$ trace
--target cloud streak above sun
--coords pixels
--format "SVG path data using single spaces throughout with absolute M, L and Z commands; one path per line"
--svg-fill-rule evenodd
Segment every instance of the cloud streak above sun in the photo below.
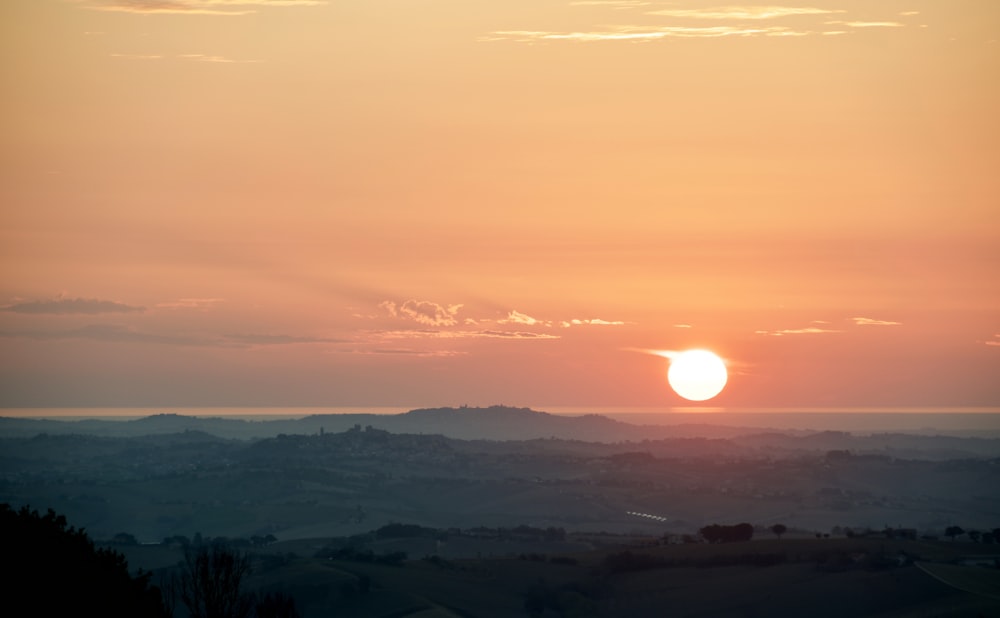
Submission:
M 725 6 L 721 7 L 694 9 L 664 9 L 646 12 L 646 14 L 672 17 L 720 20 L 760 20 L 807 15 L 819 15 L 846 12 L 841 10 L 806 7 L 766 6 Z
M 773 336 L 800 335 L 811 335 L 818 334 L 839 333 L 844 331 L 836 329 L 828 329 L 815 326 L 810 327 L 775 330 L 760 330 L 754 331 L 758 334 Z
M 644 21 L 656 19 L 658 23 L 640 23 L 603 25 L 591 30 L 564 31 L 525 29 L 496 31 L 479 39 L 483 41 L 545 42 L 557 41 L 598 42 L 602 41 L 645 42 L 674 38 L 684 39 L 707 38 L 784 37 L 824 36 L 848 34 L 854 29 L 882 27 L 902 27 L 906 24 L 893 21 L 829 20 L 832 16 L 846 14 L 847 10 L 773 5 L 736 5 L 689 9 L 669 8 L 642 11 L 650 3 L 640 2 L 604 2 L 596 0 L 592 2 L 573 2 L 571 6 L 607 7 L 618 11 L 639 9 Z M 792 20 L 796 25 L 785 25 Z M 672 23 L 663 24 L 664 18 Z
M 854 317 L 850 319 L 855 325 L 862 326 L 894 326 L 901 325 L 901 323 L 896 321 L 881 320 L 864 317 Z
M 328 3 L 324 0 L 90 0 L 81 2 L 86 8 L 103 11 L 148 14 L 218 15 L 225 16 L 236 16 L 254 13 L 256 9 L 246 7 L 267 8 L 305 6 L 316 6 Z
M 813 320 L 810 326 L 799 328 L 795 328 L 768 330 L 756 330 L 755 333 L 761 335 L 775 336 L 796 335 L 811 335 L 841 333 L 845 332 L 844 330 L 835 328 L 828 328 L 829 322 L 824 320 Z M 853 317 L 847 320 L 857 326 L 863 327 L 874 326 L 899 326 L 903 324 L 897 321 L 883 320 L 864 317 Z

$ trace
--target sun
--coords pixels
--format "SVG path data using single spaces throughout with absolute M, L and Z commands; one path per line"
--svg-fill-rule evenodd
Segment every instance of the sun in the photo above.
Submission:
M 728 375 L 725 364 L 719 356 L 707 350 L 693 349 L 671 355 L 667 378 L 671 387 L 679 396 L 692 401 L 703 401 L 713 398 L 721 392 L 727 383 Z

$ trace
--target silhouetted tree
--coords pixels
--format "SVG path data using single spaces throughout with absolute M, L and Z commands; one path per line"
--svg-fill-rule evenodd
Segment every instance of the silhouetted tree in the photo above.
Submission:
M 116 545 L 123 545 L 134 546 L 139 544 L 135 536 L 129 533 L 121 532 L 115 535 L 109 542 Z
M 976 530 L 970 530 L 966 532 L 966 533 L 970 539 L 974 542 L 978 543 L 982 535 L 980 531 Z
M 186 550 L 182 573 L 174 580 L 171 592 L 179 596 L 192 618 L 248 618 L 254 607 L 252 596 L 243 592 L 243 581 L 250 571 L 250 559 L 245 555 L 218 544 Z
M 959 526 L 948 526 L 946 529 L 944 535 L 950 537 L 954 541 L 956 537 L 965 533 L 965 530 Z
M 774 525 L 770 527 L 770 531 L 776 535 L 780 539 L 783 534 L 788 531 L 785 525 L 779 523 Z
M 83 530 L 68 526 L 65 516 L 58 515 L 51 509 L 43 516 L 26 506 L 16 511 L 7 504 L 0 504 L 0 545 L 3 549 L 3 557 L 0 561 L 0 580 L 3 590 L 3 607 L 20 615 L 43 616 L 99 616 L 111 618 L 141 617 L 164 618 L 169 615 L 158 588 L 149 584 L 150 574 L 141 572 L 134 577 L 130 574 L 125 556 L 109 549 L 97 548 Z

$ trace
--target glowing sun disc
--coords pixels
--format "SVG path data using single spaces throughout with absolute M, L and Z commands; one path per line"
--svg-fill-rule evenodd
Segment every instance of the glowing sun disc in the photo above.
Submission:
M 725 365 L 721 358 L 712 352 L 705 350 L 696 349 L 682 352 L 671 357 L 667 376 L 670 386 L 679 396 L 692 401 L 703 401 L 713 398 L 721 392 L 727 383 L 728 375 Z

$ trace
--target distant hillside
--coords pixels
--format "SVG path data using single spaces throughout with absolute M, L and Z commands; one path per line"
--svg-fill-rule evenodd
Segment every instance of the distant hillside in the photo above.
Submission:
M 27 438 L 39 435 L 83 435 L 107 437 L 139 437 L 198 432 L 224 439 L 257 440 L 283 435 L 316 435 L 322 433 L 340 433 L 356 428 L 371 428 L 398 434 L 438 435 L 461 440 L 525 441 L 550 438 L 595 443 L 644 443 L 653 448 L 651 441 L 704 438 L 727 441 L 730 447 L 744 454 L 759 453 L 769 456 L 787 456 L 836 450 L 898 458 L 945 460 L 973 457 L 1000 457 L 1000 439 L 921 435 L 895 433 L 856 435 L 845 432 L 825 431 L 808 433 L 798 432 L 763 431 L 755 428 L 714 426 L 708 424 L 642 425 L 629 423 L 594 414 L 582 416 L 562 416 L 525 408 L 492 406 L 418 409 L 395 415 L 357 414 L 334 414 L 260 421 L 229 418 L 160 414 L 133 420 L 48 420 L 0 417 L 0 438 Z
M 552 437 L 597 442 L 611 442 L 643 439 L 650 436 L 646 428 L 596 415 L 576 417 L 560 416 L 523 408 L 494 406 L 485 408 L 449 408 L 419 409 L 395 415 L 355 414 L 315 415 L 299 419 L 250 421 L 241 419 L 196 417 L 173 414 L 160 414 L 133 420 L 46 420 L 15 418 L 0 418 L 0 437 L 29 437 L 40 434 L 82 434 L 115 437 L 128 437 L 198 431 L 225 438 L 242 439 L 259 439 L 285 434 L 315 434 L 321 432 L 342 432 L 359 425 L 398 433 L 435 434 L 461 439 L 521 440 Z M 670 429 L 666 427 L 656 428 L 658 435 L 669 435 Z

